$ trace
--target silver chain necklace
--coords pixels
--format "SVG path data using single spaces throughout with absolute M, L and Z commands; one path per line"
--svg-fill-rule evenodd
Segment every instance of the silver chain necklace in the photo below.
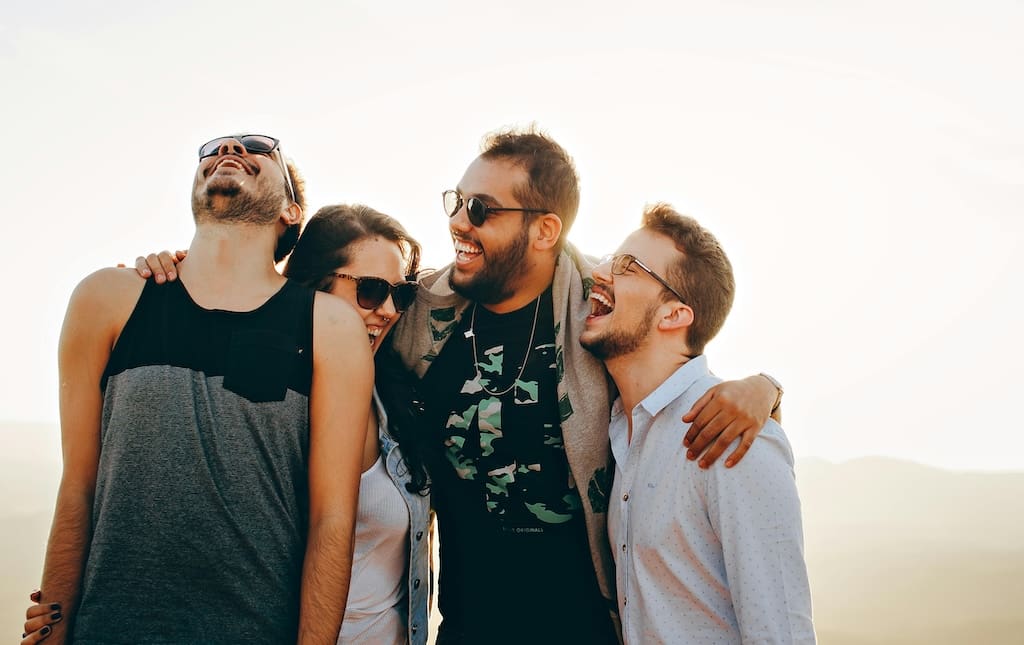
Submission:
M 495 397 L 502 396 L 512 390 L 521 378 L 523 374 L 530 355 L 534 338 L 538 317 L 540 301 L 540 295 L 535 301 L 535 309 L 530 336 L 522 364 L 517 375 L 510 385 L 504 389 L 499 391 L 493 391 L 483 384 L 483 376 L 479 367 L 479 363 L 476 336 L 473 330 L 475 326 L 475 319 L 477 308 L 477 303 L 473 304 L 473 311 L 471 315 L 470 328 L 465 334 L 471 339 L 474 363 L 476 370 L 478 382 L 485 393 Z

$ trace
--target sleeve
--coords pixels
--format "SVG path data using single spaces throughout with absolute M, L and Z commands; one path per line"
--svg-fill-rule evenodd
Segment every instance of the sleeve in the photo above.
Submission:
M 801 514 L 793 467 L 793 455 L 782 429 L 770 419 L 745 458 L 730 470 L 717 462 L 711 469 L 707 481 L 708 512 L 710 521 L 721 542 L 728 586 L 744 644 L 815 643 L 815 637 L 812 620 L 810 592 L 804 557 Z

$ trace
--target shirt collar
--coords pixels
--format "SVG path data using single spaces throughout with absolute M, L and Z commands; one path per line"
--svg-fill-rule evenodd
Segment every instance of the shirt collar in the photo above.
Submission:
M 651 417 L 655 416 L 668 405 L 685 394 L 687 390 L 699 380 L 710 374 L 706 356 L 702 354 L 690 360 L 681 366 L 660 385 L 639 403 L 637 407 L 642 407 Z M 612 418 L 624 413 L 621 397 L 615 400 L 612 411 Z

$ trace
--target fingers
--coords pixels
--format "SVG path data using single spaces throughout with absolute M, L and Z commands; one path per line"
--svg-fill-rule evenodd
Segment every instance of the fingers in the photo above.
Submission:
M 52 632 L 52 628 L 48 625 L 47 625 L 35 631 L 23 633 L 22 638 L 21 645 L 30 645 L 44 641 Z
M 733 421 L 721 430 L 706 452 L 702 454 L 698 463 L 699 467 L 703 469 L 709 468 L 725 451 L 741 433 L 745 428 L 738 421 Z M 716 420 L 722 419 L 720 415 Z
M 144 257 L 138 256 L 135 263 L 136 271 L 144 278 L 152 277 L 158 284 L 175 280 L 177 276 L 175 265 L 184 257 L 183 252 L 177 251 L 174 255 L 165 250 L 158 254 L 152 253 Z
M 24 633 L 29 634 L 36 632 L 40 632 L 46 629 L 48 636 L 51 626 L 63 620 L 63 616 L 59 609 L 45 613 L 32 617 L 25 621 L 24 626 Z M 44 609 L 49 609 L 49 606 L 43 606 Z
M 175 252 L 175 256 L 177 260 L 177 262 L 181 262 L 183 260 L 187 257 L 187 250 L 178 250 Z
M 26 611 L 26 619 L 30 620 L 38 617 L 55 613 L 61 613 L 61 605 L 58 603 L 51 603 L 49 604 L 35 604 L 30 606 Z
M 751 431 L 742 433 L 742 439 L 737 448 L 730 454 L 725 463 L 725 468 L 731 468 L 742 460 L 749 449 L 753 444 L 756 433 Z
M 698 428 L 698 433 L 693 439 L 687 451 L 687 459 L 694 460 L 707 449 L 729 423 L 729 418 L 711 409 L 705 409 L 692 424 Z
M 690 428 L 684 437 L 683 441 L 683 445 L 689 447 L 698 434 L 703 424 L 696 421 L 700 414 L 711 400 L 714 396 L 713 391 L 708 391 L 694 403 L 690 410 L 681 418 L 683 422 L 692 424 Z
M 36 589 L 31 592 L 29 597 L 31 602 L 35 603 L 39 603 L 42 597 L 41 590 Z
M 147 261 L 145 257 L 140 256 L 136 258 L 135 265 L 135 269 L 140 276 L 144 278 L 148 278 L 151 277 L 152 273 L 147 264 Z M 160 281 L 158 278 L 158 282 Z

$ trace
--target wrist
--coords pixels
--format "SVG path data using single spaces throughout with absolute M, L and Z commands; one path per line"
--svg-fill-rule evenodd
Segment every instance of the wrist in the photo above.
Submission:
M 758 375 L 766 380 L 775 391 L 775 397 L 771 408 L 769 414 L 773 414 L 777 411 L 781 404 L 781 402 L 784 392 L 784 390 L 781 384 L 778 380 L 766 373 L 763 372 Z

